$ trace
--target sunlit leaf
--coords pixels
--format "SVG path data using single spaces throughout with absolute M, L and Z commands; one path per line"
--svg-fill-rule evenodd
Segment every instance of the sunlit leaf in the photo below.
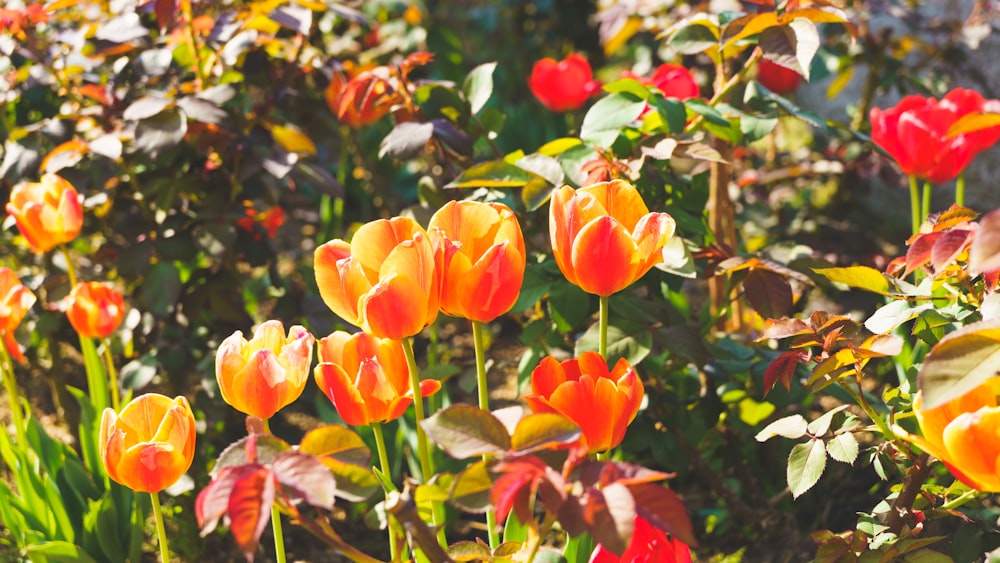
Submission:
M 317 149 L 314 143 L 306 134 L 296 127 L 292 125 L 271 125 L 271 132 L 274 139 L 286 152 L 312 156 L 317 153 Z
M 178 145 L 184 138 L 187 131 L 187 122 L 183 115 L 175 109 L 163 111 L 153 116 L 140 120 L 135 130 L 135 147 L 155 158 L 165 149 Z
M 536 413 L 527 415 L 519 420 L 511 437 L 511 449 L 519 453 L 526 453 L 540 449 L 574 442 L 579 438 L 580 430 L 576 424 L 562 416 L 554 413 Z
M 755 439 L 760 442 L 765 441 L 773 437 L 778 436 L 790 439 L 798 439 L 805 435 L 808 423 L 802 415 L 795 414 L 774 421 L 766 426 L 759 432 L 755 435 Z
M 814 24 L 806 19 L 798 18 L 785 25 L 768 28 L 762 32 L 759 38 L 759 45 L 764 54 L 764 58 L 798 73 L 808 80 L 811 62 L 819 47 L 819 36 Z
M 838 413 L 843 411 L 849 407 L 849 405 L 840 405 L 826 412 L 810 422 L 807 427 L 807 431 L 814 436 L 818 437 L 822 436 L 828 432 L 834 416 Z
M 89 146 L 86 142 L 76 139 L 64 142 L 50 151 L 42 161 L 41 168 L 45 173 L 55 173 L 64 168 L 72 167 L 81 161 L 84 155 L 90 150 Z
M 827 451 L 831 458 L 837 461 L 848 464 L 853 464 L 859 453 L 859 447 L 858 442 L 853 433 L 849 432 L 845 432 L 835 437 L 827 443 Z
M 235 482 L 229 498 L 227 514 L 230 520 L 230 530 L 237 544 L 249 560 L 257 548 L 260 538 L 270 519 L 271 507 L 275 498 L 275 484 L 271 473 L 267 468 L 262 467 L 244 476 Z
M 174 104 L 174 100 L 158 96 L 144 96 L 131 104 L 123 111 L 122 118 L 128 120 L 139 120 L 151 117 L 161 112 Z
M 485 187 L 489 188 L 512 187 L 519 187 L 524 185 L 536 176 L 515 165 L 504 160 L 496 160 L 479 164 L 469 168 L 453 181 L 444 187 L 449 188 L 474 188 Z
M 282 486 L 294 489 L 303 499 L 308 504 L 328 510 L 333 508 L 335 494 L 337 487 L 334 477 L 328 469 L 316 456 L 297 451 L 288 451 L 281 454 L 271 463 L 270 467 L 274 476 Z
M 1000 208 L 984 215 L 980 220 L 978 229 L 969 248 L 969 257 L 968 268 L 973 273 L 980 273 L 1000 269 Z
M 851 266 L 845 267 L 813 268 L 813 271 L 836 283 L 842 283 L 848 286 L 884 295 L 888 294 L 890 288 L 889 282 L 881 272 L 868 266 Z
M 359 465 L 368 465 L 370 458 L 371 452 L 360 436 L 352 430 L 344 426 L 333 424 L 328 424 L 312 429 L 304 435 L 299 445 L 299 451 L 321 457 L 328 457 L 344 463 Z
M 451 456 L 460 459 L 486 454 L 502 454 L 511 448 L 511 441 L 504 425 L 489 412 L 470 405 L 454 404 L 436 413 L 422 422 L 422 426 L 429 437 Z
M 633 322 L 623 319 L 615 319 L 607 328 L 607 358 L 626 358 L 632 365 L 636 365 L 648 356 L 652 347 L 652 333 L 647 325 Z M 577 356 L 587 351 L 597 351 L 599 347 L 600 333 L 599 323 L 594 323 L 588 329 L 576 342 L 575 352 Z
M 694 547 L 698 545 L 687 510 L 681 499 L 674 491 L 655 483 L 640 483 L 642 484 L 628 486 L 634 498 L 638 500 L 636 507 L 636 513 L 654 526 L 668 533 L 685 544 Z
M 624 128 L 634 123 L 646 108 L 646 102 L 630 94 L 624 93 L 615 93 L 600 99 L 588 110 L 581 125 L 580 138 L 603 148 L 609 148 Z
M 490 505 L 490 492 L 493 485 L 493 481 L 490 476 L 483 461 L 478 461 L 468 467 L 456 476 L 449 492 L 449 499 L 463 510 L 478 513 L 485 512 Z
M 827 456 L 824 441 L 816 439 L 802 444 L 797 444 L 793 447 L 788 459 L 787 470 L 787 482 L 794 498 L 797 498 L 814 486 L 818 481 L 825 469 Z
M 485 106 L 492 94 L 494 86 L 493 77 L 497 64 L 496 62 L 490 62 L 479 65 L 468 74 L 463 85 L 463 91 L 469 103 L 471 114 L 477 114 Z
M 922 394 L 923 407 L 928 410 L 953 400 L 977 387 L 1000 372 L 1000 321 L 983 321 L 968 325 L 944 337 L 927 355 L 918 375 L 918 385 Z

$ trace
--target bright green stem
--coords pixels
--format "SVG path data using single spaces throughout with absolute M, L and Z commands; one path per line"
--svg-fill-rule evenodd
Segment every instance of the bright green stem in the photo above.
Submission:
M 387 479 L 391 479 L 391 468 L 389 461 L 382 427 L 381 423 L 376 422 L 371 425 L 375 437 L 378 456 L 381 470 Z M 393 532 L 391 523 L 387 523 L 387 528 L 389 537 L 390 555 L 391 559 L 395 560 L 397 553 L 397 547 L 395 534 Z M 391 521 L 392 516 L 387 513 L 387 521 Z
M 920 199 L 918 183 L 916 177 L 911 175 L 909 178 L 909 182 L 911 205 L 911 214 L 912 234 L 918 234 L 922 223 L 921 214 Z
M 2 370 L 2 377 L 4 386 L 7 393 L 13 420 L 17 442 L 20 447 L 27 448 L 26 431 L 22 408 L 22 403 L 13 368 L 10 356 L 5 343 L 0 337 L 0 351 L 2 351 L 2 357 L 0 357 L 0 370 Z
M 423 400 L 420 388 L 420 381 L 418 368 L 415 359 L 412 343 L 412 337 L 406 337 L 401 340 L 408 367 L 415 412 L 415 421 L 417 440 L 418 457 L 419 457 L 423 482 L 427 482 L 435 473 L 434 463 L 430 453 L 425 432 L 421 426 L 424 419 Z M 432 525 L 439 526 L 444 523 L 443 507 L 438 503 L 432 503 Z M 443 548 L 447 546 L 443 525 L 438 530 L 437 537 Z
M 66 269 L 71 289 L 76 286 L 77 280 L 76 275 L 74 270 L 69 252 L 65 246 L 60 246 L 60 250 L 63 256 L 66 263 Z
M 277 505 L 272 505 L 271 514 L 272 527 L 277 563 L 286 563 L 286 557 L 283 536 L 283 531 L 279 511 Z M 264 420 L 263 423 L 265 432 L 271 434 L 269 424 L 269 420 Z
M 925 220 L 930 214 L 931 208 L 931 196 L 932 184 L 928 181 L 923 184 L 922 203 L 922 214 L 921 221 Z
M 162 563 L 169 563 L 170 559 L 166 533 L 161 507 L 158 497 L 158 493 L 150 493 L 152 504 L 152 509 L 156 525 L 159 545 L 160 555 Z
M 610 460 L 611 454 L 610 450 L 602 452 L 597 452 L 596 455 L 596 459 L 599 461 L 606 461 Z
M 111 393 L 112 406 L 115 412 L 118 412 L 120 408 L 120 396 L 118 378 L 113 358 L 109 339 L 103 339 L 104 355 L 110 387 Z
M 609 296 L 600 296 L 599 319 L 599 353 L 607 362 L 607 341 L 609 306 Z
M 485 332 L 487 328 L 485 324 L 478 321 L 472 321 L 477 373 L 479 407 L 483 410 L 489 412 L 489 401 L 488 386 L 485 359 Z M 491 505 L 487 511 L 486 515 L 489 543 L 491 550 L 495 550 L 500 544 L 499 534 L 496 523 L 496 511 Z M 489 455 L 483 455 L 484 462 L 489 459 Z
M 959 206 L 964 206 L 965 192 L 965 181 L 964 172 L 959 174 L 959 175 L 956 181 L 955 204 Z

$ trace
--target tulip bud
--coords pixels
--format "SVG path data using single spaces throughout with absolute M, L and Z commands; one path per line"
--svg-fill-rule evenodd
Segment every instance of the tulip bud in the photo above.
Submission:
M 66 180 L 55 174 L 45 174 L 39 182 L 22 182 L 13 187 L 6 209 L 8 213 L 14 217 L 19 230 L 36 252 L 45 252 L 60 244 L 72 241 L 79 234 L 83 221 L 82 209 L 76 189 Z
M 123 320 L 125 311 L 124 302 L 122 294 L 108 285 L 97 282 L 81 282 L 75 286 L 68 297 L 69 305 L 67 316 L 74 329 L 82 336 L 90 338 L 105 338 L 114 332 Z

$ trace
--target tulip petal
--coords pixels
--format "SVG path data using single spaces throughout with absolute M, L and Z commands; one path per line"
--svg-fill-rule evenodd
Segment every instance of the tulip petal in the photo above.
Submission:
M 593 195 L 603 208 L 607 214 L 614 218 L 625 227 L 627 231 L 632 232 L 641 218 L 649 213 L 648 209 L 637 189 L 631 184 L 623 180 L 617 179 L 592 185 L 581 188 L 578 193 Z
M 662 261 L 662 251 L 675 232 L 676 224 L 674 220 L 668 213 L 651 213 L 641 217 L 632 232 L 632 237 L 636 244 L 638 255 L 642 261 L 638 274 L 639 278 L 646 273 L 656 264 Z
M 337 315 L 346 321 L 356 326 L 360 326 L 359 299 L 372 288 L 372 283 L 359 262 L 351 257 L 349 245 L 341 240 L 335 240 L 324 244 L 317 248 L 314 254 L 314 270 L 318 289 L 325 304 Z
M 295 400 L 301 393 L 301 389 L 296 390 L 286 382 L 285 371 L 272 350 L 259 350 L 252 355 L 244 368 L 233 377 L 230 390 L 233 400 L 227 402 L 241 412 L 267 420 L 283 407 Z
M 353 426 L 362 426 L 370 423 L 365 402 L 362 396 L 354 385 L 353 380 L 339 364 L 321 363 L 315 367 L 315 376 L 316 382 L 321 391 L 329 398 L 337 412 L 346 423 Z
M 602 451 L 608 449 L 606 444 L 610 441 L 611 429 L 608 424 L 613 422 L 609 417 L 611 412 L 595 399 L 595 383 L 592 377 L 585 375 L 578 381 L 568 381 L 556 389 L 548 399 L 548 404 L 558 412 L 578 425 L 589 449 L 593 451 Z
M 573 243 L 571 259 L 577 278 L 577 285 L 586 292 L 606 297 L 627 287 L 638 279 L 638 271 L 641 264 L 635 243 L 624 227 L 616 220 L 609 216 L 603 216 L 589 223 L 580 231 Z
M 1000 408 L 993 407 L 961 414 L 945 428 L 943 438 L 947 451 L 948 457 L 941 460 L 955 467 L 965 476 L 974 482 L 977 489 L 992 492 L 1000 492 L 1000 475 L 998 471 L 1000 459 Z
M 422 228 L 414 220 L 407 217 L 396 217 L 390 220 L 378 220 L 367 223 L 360 227 L 352 239 L 350 253 L 355 259 L 359 260 L 371 280 L 378 274 L 383 263 L 396 248 L 405 241 L 413 239 L 416 233 L 423 233 Z
M 562 384 L 567 380 L 563 365 L 557 360 L 551 356 L 547 356 L 540 361 L 538 365 L 533 371 L 531 375 L 531 383 L 533 395 L 547 398 Z
M 462 305 L 462 317 L 481 322 L 489 322 L 510 310 L 519 296 L 526 266 L 524 255 L 519 253 L 512 244 L 505 242 L 494 246 L 484 253 L 478 261 L 462 275 L 449 270 L 444 287 L 455 288 L 455 296 Z M 442 307 L 444 304 L 447 296 L 442 296 Z

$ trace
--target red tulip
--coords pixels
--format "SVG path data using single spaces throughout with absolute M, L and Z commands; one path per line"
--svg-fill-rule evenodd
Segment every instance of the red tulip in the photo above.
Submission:
M 22 284 L 16 274 L 9 267 L 0 267 L 0 334 L 9 353 L 17 361 L 21 363 L 27 362 L 14 336 L 14 331 L 20 324 L 30 308 L 35 304 L 36 296 L 32 291 Z
M 940 105 L 955 112 L 959 116 L 988 112 L 997 113 L 1000 102 L 993 100 L 987 100 L 974 90 L 959 88 L 955 88 L 949 92 L 942 98 Z M 987 150 L 996 144 L 1000 137 L 1000 125 L 989 128 L 978 130 L 966 134 L 976 146 L 979 152 Z
M 443 312 L 449 315 L 481 322 L 488 322 L 509 311 L 516 301 L 522 285 L 526 263 L 526 252 L 522 233 L 515 215 L 507 206 L 497 203 L 463 202 L 450 201 L 434 214 L 427 228 L 437 256 L 442 279 L 440 305 Z
M 528 86 L 537 99 L 550 111 L 561 112 L 576 110 L 582 107 L 588 99 L 600 89 L 601 83 L 595 80 L 589 62 L 579 54 L 575 53 L 558 62 L 551 58 L 546 58 L 536 61 L 528 81 Z
M 413 336 L 434 321 L 438 313 L 440 296 L 440 280 L 435 264 L 434 250 L 426 233 L 412 218 L 397 217 L 390 220 L 377 220 L 363 225 L 355 234 L 350 243 L 339 239 L 325 243 L 315 250 L 314 269 L 321 298 L 331 310 L 346 321 L 375 336 L 396 339 Z
M 560 270 L 569 281 L 587 292 L 601 296 L 608 296 L 624 289 L 646 274 L 654 265 L 662 260 L 662 250 L 675 231 L 675 223 L 668 213 L 650 213 L 637 190 L 625 180 L 614 180 L 591 185 L 577 190 L 567 186 L 561 187 L 553 193 L 550 204 L 550 236 L 553 253 Z
M 6 208 L 7 212 L 14 217 L 19 230 L 36 252 L 45 252 L 60 244 L 72 241 L 80 231 L 83 222 L 82 207 L 79 200 L 77 190 L 66 180 L 55 174 L 45 174 L 39 182 L 22 182 L 13 187 Z
M 339 120 L 351 127 L 356 128 L 372 124 L 388 114 L 402 98 L 391 82 L 388 67 L 379 67 L 372 70 L 363 72 L 352 78 L 341 72 L 335 73 L 325 92 L 327 103 Z
M 351 334 L 339 330 L 319 341 L 318 351 L 319 363 L 315 369 L 315 379 L 320 389 L 331 401 L 340 415 L 347 424 L 357 426 L 390 421 L 402 416 L 414 399 L 409 380 L 409 372 L 401 342 L 397 340 L 379 338 L 363 332 Z M 423 398 L 440 390 L 440 382 L 436 380 L 423 380 L 420 386 Z
M 649 81 L 660 90 L 665 97 L 683 100 L 699 97 L 700 93 L 699 87 L 693 76 L 684 66 L 671 63 L 665 63 L 657 67 Z
M 89 338 L 105 338 L 116 330 L 124 318 L 125 308 L 122 294 L 107 284 L 96 282 L 81 282 L 74 287 L 69 296 L 69 306 L 67 310 L 67 316 L 74 329 L 82 336 Z
M 551 357 L 544 358 L 531 374 L 532 394 L 525 396 L 525 400 L 534 412 L 556 412 L 571 420 L 580 427 L 584 443 L 591 452 L 606 451 L 619 445 L 624 437 L 627 426 L 635 417 L 644 395 L 643 384 L 630 364 L 624 359 L 619 360 L 613 370 L 609 371 L 605 359 L 597 352 L 585 352 L 577 358 L 559 362 Z
M 599 544 L 592 554 L 589 563 L 692 563 L 690 548 L 685 544 L 674 538 L 668 538 L 664 532 L 650 524 L 647 520 L 637 515 L 634 520 L 634 530 L 632 540 L 623 554 L 619 556 L 609 551 Z
M 766 59 L 761 59 L 758 64 L 757 81 L 770 91 L 782 96 L 790 94 L 796 91 L 802 80 L 802 76 L 797 72 L 784 66 L 778 64 Z

